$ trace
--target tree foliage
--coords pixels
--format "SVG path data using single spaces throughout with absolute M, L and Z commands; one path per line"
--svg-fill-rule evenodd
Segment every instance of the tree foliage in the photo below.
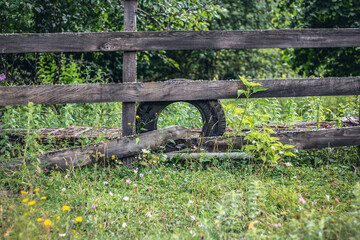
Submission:
M 289 1 L 279 1 L 277 19 L 272 20 L 279 26 L 283 26 L 293 28 L 360 28 L 360 1 L 356 0 L 312 0 L 308 1 L 302 0 L 291 0 Z M 290 50 L 286 52 L 286 58 L 291 65 L 296 70 L 302 75 L 319 75 L 339 77 L 343 76 L 360 75 L 360 47 L 355 48 L 330 48 L 308 49 L 300 49 Z
M 273 9 L 274 4 L 270 1 L 258 0 L 254 1 L 246 0 L 240 2 L 228 0 L 184 0 L 180 1 L 170 0 L 138 0 L 137 23 L 138 31 L 191 30 L 232 30 L 267 29 L 272 27 Z M 278 50 L 198 50 L 196 51 L 151 51 L 138 53 L 138 78 L 143 81 L 165 80 L 178 77 L 194 79 L 234 79 L 241 75 L 251 78 L 258 77 L 271 77 L 280 75 L 287 70 L 280 62 Z M 94 0 L 64 1 L 42 0 L 29 1 L 8 0 L 0 2 L 0 20 L 3 24 L 0 33 L 31 33 L 123 31 L 123 8 L 124 2 L 119 0 Z M 24 54 L 0 54 L 3 63 L 0 67 L 0 71 L 6 73 L 8 84 L 39 84 L 93 82 L 122 82 L 122 52 L 101 52 L 99 53 L 46 53 Z M 76 76 L 73 81 L 69 80 L 70 75 Z M 81 76 L 87 78 L 80 82 Z

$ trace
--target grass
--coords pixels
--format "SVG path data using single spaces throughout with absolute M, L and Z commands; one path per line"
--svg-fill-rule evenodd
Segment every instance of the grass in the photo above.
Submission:
M 100 164 L 70 170 L 66 172 L 53 171 L 48 174 L 30 174 L 20 181 L 16 172 L 13 176 L 8 174 L 1 181 L 1 235 L 10 239 L 55 239 L 71 233 L 74 239 L 107 239 L 112 238 L 131 239 L 199 239 L 232 239 L 236 238 L 271 239 L 289 238 L 294 239 L 357 239 L 360 223 L 360 184 L 359 177 L 346 162 L 331 163 L 326 160 L 320 165 L 299 163 L 293 158 L 293 162 L 273 167 L 258 163 L 242 164 L 236 167 L 229 161 L 207 168 L 202 163 L 188 162 L 182 166 L 164 162 L 152 167 L 133 169 L 128 169 L 121 165 L 110 164 Z M 299 203 L 300 196 L 306 200 L 304 204 Z M 69 206 L 69 211 L 64 211 L 62 206 Z M 46 220 L 50 220 L 51 226 L 45 226 Z M 83 218 L 80 223 L 75 220 L 79 217 Z M 351 157 L 340 149 L 341 154 Z M 280 222 L 282 227 L 273 227 Z M 32 201 L 36 201 L 35 205 L 28 205 Z M 73 225 L 70 230 L 71 221 Z
M 0 237 L 8 239 L 55 239 L 60 238 L 87 239 L 200 239 L 232 239 L 236 238 L 259 239 L 357 239 L 360 226 L 360 180 L 355 163 L 359 160 L 356 147 L 303 151 L 297 152 L 295 157 L 284 157 L 275 164 L 245 160 L 241 162 L 234 162 L 228 159 L 203 159 L 199 162 L 193 161 L 175 163 L 161 159 L 149 167 L 141 166 L 129 169 L 121 165 L 121 160 L 62 171 L 40 172 L 33 168 L 24 167 L 15 173 L 0 167 Z M 330 120 L 338 122 L 338 117 L 357 115 L 357 97 L 327 98 L 314 97 L 293 99 L 267 99 L 249 100 L 249 109 L 243 122 L 238 121 L 243 111 L 244 100 L 226 100 L 222 102 L 226 113 L 229 126 L 236 130 L 247 125 L 250 120 L 255 124 L 291 123 L 302 121 Z M 69 104 L 65 106 L 40 106 L 6 107 L 2 117 L 3 127 L 18 128 L 67 127 L 73 125 L 114 127 L 121 125 L 121 105 L 117 103 L 98 104 Z M 18 143 L 10 143 L 6 138 L 2 140 L 0 161 L 26 154 L 33 155 L 42 151 L 90 143 L 86 138 L 77 143 L 56 143 L 45 145 L 37 142 L 36 137 L 27 136 L 25 147 Z M 159 127 L 182 124 L 188 127 L 198 127 L 200 115 L 188 104 L 173 104 L 160 115 Z M 147 159 L 154 156 L 145 154 Z

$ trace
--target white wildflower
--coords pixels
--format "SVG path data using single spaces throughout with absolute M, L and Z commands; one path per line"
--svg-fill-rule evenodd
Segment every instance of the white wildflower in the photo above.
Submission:
M 138 170 L 138 168 L 134 170 L 134 173 L 137 174 Z
M 66 190 L 66 188 L 62 188 L 62 190 L 60 191 L 65 192 Z
M 122 199 L 125 201 L 129 201 L 129 197 L 126 196 Z
M 124 222 L 122 225 L 123 228 L 126 228 L 127 226 L 128 225 Z
M 193 220 L 194 222 L 197 221 L 195 217 L 194 216 L 190 216 L 192 222 Z
M 144 175 L 142 174 L 138 175 L 141 177 L 139 178 L 143 178 Z
M 109 195 L 112 196 L 113 196 L 113 194 L 110 190 Z
M 146 154 L 150 153 L 150 151 L 146 149 L 142 149 L 142 152 Z
M 327 195 L 326 196 L 327 201 L 330 201 L 330 197 L 331 196 Z
M 152 212 L 150 211 L 145 214 L 147 216 L 145 217 L 151 218 L 152 216 Z
M 198 227 L 200 227 L 200 228 L 205 226 L 203 224 L 199 224 Z
M 132 182 L 130 181 L 132 180 L 128 179 L 127 178 L 126 183 L 130 184 Z
M 103 184 L 107 185 L 109 183 L 107 181 L 103 181 Z
M 286 163 L 284 164 L 289 167 L 293 166 L 290 162 L 288 162 Z
M 274 146 L 271 146 L 271 149 L 275 151 L 276 150 Z
M 195 203 L 193 202 L 195 201 L 190 200 L 189 199 L 189 204 Z
M 280 156 L 281 154 L 285 154 L 284 153 L 283 151 L 279 151 Z
M 298 176 L 293 176 L 292 179 L 296 179 L 297 177 Z
M 59 233 L 59 235 L 58 233 L 59 237 L 65 237 L 66 235 L 66 233 Z

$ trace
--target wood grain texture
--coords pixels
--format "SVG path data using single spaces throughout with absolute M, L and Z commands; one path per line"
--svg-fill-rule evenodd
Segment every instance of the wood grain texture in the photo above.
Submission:
M 207 158 L 211 158 L 230 159 L 236 160 L 243 159 L 248 159 L 252 156 L 250 154 L 242 152 L 237 152 L 217 153 L 185 153 L 173 152 L 169 152 L 171 153 L 166 153 L 166 157 L 170 159 L 185 160 L 189 159 L 193 160 L 195 159 L 197 160 L 205 157 Z
M 351 47 L 360 46 L 360 28 L 352 29 L 312 29 L 266 30 L 236 31 L 189 31 L 139 32 L 117 32 L 95 33 L 54 33 L 32 34 L 0 34 L 0 53 L 44 52 L 81 52 L 104 51 L 132 51 L 165 50 L 185 50 L 208 49 L 237 49 L 260 48 L 300 48 Z
M 179 143 L 184 143 L 191 149 L 194 145 L 199 149 L 204 149 L 210 152 L 226 152 L 240 149 L 245 144 L 250 144 L 243 140 L 243 136 L 225 137 L 192 137 L 193 131 L 180 126 L 164 129 L 140 134 L 138 144 L 135 136 L 123 137 L 123 138 L 81 147 L 66 149 L 53 152 L 49 152 L 39 156 L 43 167 L 47 169 L 65 169 L 82 166 L 93 163 L 103 161 L 110 161 L 113 155 L 119 158 L 133 156 L 139 153 L 142 149 L 147 148 L 157 151 L 163 145 L 171 139 Z M 294 145 L 294 149 L 307 149 L 346 146 L 360 145 L 360 127 L 345 128 L 291 132 L 283 132 L 270 134 L 274 137 L 278 137 L 283 144 L 289 144 Z M 15 169 L 24 163 L 22 159 L 14 159 L 10 162 L 5 164 L 6 167 Z M 26 162 L 30 164 L 32 160 L 31 159 Z
M 240 81 L 168 81 L 166 82 L 132 83 L 108 84 L 88 84 L 66 85 L 36 86 L 28 86 L 0 87 L 0 105 L 25 105 L 32 101 L 35 104 L 54 104 L 77 103 L 114 102 L 133 102 L 140 101 L 144 102 L 159 101 L 201 100 L 237 98 L 237 89 L 244 89 L 244 84 Z M 344 95 L 360 95 L 360 77 L 351 77 L 349 78 L 325 78 L 291 79 L 253 80 L 261 84 L 268 90 L 251 95 L 254 98 L 277 97 L 329 96 Z
M 299 131 L 294 131 L 274 133 L 270 134 L 273 137 L 278 137 L 280 142 L 284 144 L 289 144 L 294 146 L 294 149 L 310 149 L 314 148 L 319 149 L 329 147 L 351 146 L 360 145 L 360 127 L 349 127 L 347 128 L 342 128 L 321 130 Z M 180 140 L 179 143 L 185 143 L 189 148 L 196 145 L 199 149 L 201 148 L 211 152 L 225 152 L 240 149 L 245 144 L 249 144 L 247 141 L 243 140 L 243 136 L 237 136 L 235 137 L 218 137 L 198 138 L 200 137 Z
M 82 166 L 97 162 L 110 161 L 114 155 L 117 158 L 122 158 L 136 155 L 141 152 L 141 150 L 149 147 L 154 150 L 158 150 L 160 146 L 165 144 L 170 139 L 176 140 L 181 138 L 185 138 L 191 136 L 192 132 L 184 127 L 177 126 L 145 133 L 138 135 L 139 142 L 136 141 L 137 136 L 130 136 L 110 141 L 73 148 L 50 152 L 44 154 L 39 156 L 43 168 L 50 169 L 56 168 L 57 169 L 65 169 Z M 14 169 L 23 164 L 23 159 L 14 159 L 9 163 L 7 163 L 7 167 Z M 31 164 L 32 159 L 28 159 L 26 163 Z
M 124 102 L 122 109 L 122 120 L 123 136 L 129 136 L 135 134 L 136 106 L 135 102 Z M 136 52 L 125 51 L 123 57 L 123 83 L 136 82 L 137 76 L 137 56 Z M 124 31 L 127 32 L 131 31 L 136 32 L 137 30 L 136 24 L 136 20 L 137 0 L 126 0 L 124 3 Z

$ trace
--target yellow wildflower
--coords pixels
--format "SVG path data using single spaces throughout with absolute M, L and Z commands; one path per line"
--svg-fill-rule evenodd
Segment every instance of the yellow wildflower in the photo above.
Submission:
M 70 207 L 66 205 L 65 204 L 62 208 L 62 210 L 67 211 L 71 210 L 70 209 Z
M 41 189 L 37 188 L 36 187 L 35 192 L 37 192 Z
M 28 193 L 27 192 L 22 190 L 19 192 L 24 195 Z
M 81 217 L 76 217 L 75 220 L 76 222 L 80 222 L 84 219 Z
M 113 160 L 117 157 L 115 155 L 112 155 L 111 159 Z
M 140 118 L 137 114 L 136 117 L 136 119 L 139 119 Z
M 37 220 L 38 222 L 42 222 L 44 220 L 42 218 L 38 218 Z
M 21 201 L 24 203 L 28 202 L 28 198 L 26 198 Z
M 103 225 L 100 224 L 99 227 L 102 228 L 103 228 Z
M 46 200 L 47 198 L 48 197 L 45 196 L 41 197 L 41 200 Z
M 51 220 L 50 219 L 46 219 L 43 224 L 46 226 L 51 226 Z
M 128 123 L 129 126 L 131 126 L 131 123 Z
M 60 216 L 57 216 L 56 219 L 60 219 Z
M 35 201 L 31 201 L 27 204 L 31 206 L 35 204 L 37 202 Z

